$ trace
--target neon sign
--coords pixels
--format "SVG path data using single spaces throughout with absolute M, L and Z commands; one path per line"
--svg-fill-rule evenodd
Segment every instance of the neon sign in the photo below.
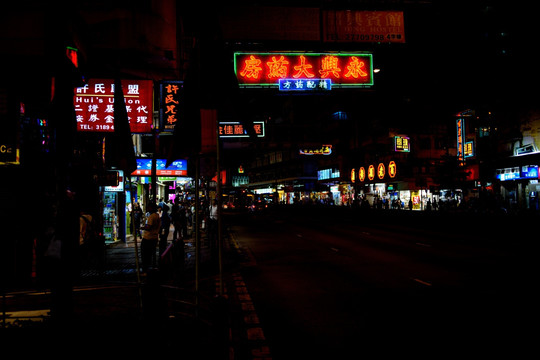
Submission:
M 262 53 L 236 52 L 234 56 L 235 71 L 240 87 L 277 87 L 284 88 L 285 84 L 293 85 L 295 80 L 302 80 L 298 84 L 308 85 L 307 80 L 311 80 L 311 85 L 316 85 L 315 89 L 330 85 L 334 88 L 369 87 L 373 85 L 373 67 L 372 54 L 366 53 Z
M 395 136 L 394 139 L 394 143 L 395 145 L 394 150 L 397 152 L 410 152 L 410 138 L 405 136 Z
M 464 156 L 465 148 L 465 133 L 464 129 L 465 125 L 465 119 L 460 117 L 456 120 L 457 140 L 456 139 L 457 145 L 457 157 L 459 161 L 464 161 L 465 159 L 465 154 Z
M 378 178 L 382 180 L 384 178 L 385 174 L 385 167 L 383 163 L 380 163 L 377 168 L 377 174 Z
M 162 131 L 174 131 L 175 126 L 178 121 L 179 116 L 180 92 L 184 82 L 178 81 L 165 81 L 160 84 L 160 122 Z
M 322 91 L 327 91 L 331 90 L 332 84 L 330 79 L 278 79 L 279 91 L 313 91 L 317 90 Z
M 218 128 L 219 138 L 227 138 L 250 137 L 247 131 L 240 122 L 219 122 Z M 265 137 L 264 121 L 253 121 L 253 128 L 254 132 L 257 137 Z
M 302 155 L 330 155 L 332 152 L 332 145 L 322 145 L 322 147 L 314 149 L 302 149 L 298 152 Z
M 365 167 L 360 167 L 358 171 L 358 181 L 363 182 L 367 179 L 372 181 L 376 178 L 383 180 L 387 176 L 392 179 L 396 178 L 397 172 L 397 165 L 395 161 L 390 161 L 387 166 L 383 163 L 380 163 L 376 166 L 372 164 L 367 167 L 367 171 Z M 353 168 L 352 172 L 355 170 Z

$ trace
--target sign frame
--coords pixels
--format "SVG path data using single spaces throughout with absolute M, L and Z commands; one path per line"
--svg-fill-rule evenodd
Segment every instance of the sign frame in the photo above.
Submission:
M 374 86 L 373 53 L 369 52 L 243 52 L 234 52 L 234 69 L 240 88 L 279 88 L 279 79 L 330 79 L 332 83 L 332 88 L 368 88 Z

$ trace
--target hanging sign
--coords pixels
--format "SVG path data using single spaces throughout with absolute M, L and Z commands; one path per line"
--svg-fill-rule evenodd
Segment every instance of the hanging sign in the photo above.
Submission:
M 180 110 L 180 92 L 183 85 L 183 81 L 164 81 L 160 83 L 160 125 L 161 131 L 169 132 L 174 131 L 175 126 L 178 121 Z
M 371 53 L 300 53 L 296 52 L 282 53 L 235 52 L 234 57 L 234 63 L 236 76 L 241 87 L 275 87 L 285 91 L 287 86 L 294 87 L 297 80 L 298 87 L 303 86 L 304 91 L 309 86 L 322 91 L 322 87 L 335 88 L 369 87 L 373 85 L 373 62 Z M 289 90 L 301 90 L 292 88 Z
M 114 132 L 114 94 L 115 88 L 113 79 L 92 79 L 83 87 L 76 88 L 74 99 L 74 103 L 77 125 L 77 130 L 83 132 Z M 132 133 L 150 133 L 152 130 L 153 112 L 153 81 L 149 80 L 122 80 L 122 85 L 130 129 Z

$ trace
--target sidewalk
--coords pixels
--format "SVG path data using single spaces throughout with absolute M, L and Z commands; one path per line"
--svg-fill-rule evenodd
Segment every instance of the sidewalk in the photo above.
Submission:
M 198 297 L 195 291 L 195 248 L 192 237 L 183 241 L 185 252 L 185 264 L 179 276 L 154 272 L 142 277 L 138 284 L 135 263 L 135 251 L 133 238 L 129 237 L 126 243 L 120 242 L 107 244 L 104 261 L 100 266 L 84 269 L 79 282 L 74 286 L 71 296 L 73 306 L 72 317 L 67 323 L 55 324 L 50 315 L 52 295 L 48 289 L 31 289 L 9 292 L 3 296 L 0 326 L 0 351 L 8 352 L 14 350 L 39 354 L 64 352 L 77 355 L 70 351 L 73 347 L 81 353 L 103 354 L 112 352 L 139 355 L 150 351 L 154 355 L 166 355 L 175 354 L 185 359 L 233 359 L 230 340 L 230 317 L 228 296 L 220 297 L 218 269 L 202 231 L 199 260 Z M 235 249 L 230 246 L 227 234 L 225 234 L 223 244 L 223 261 L 230 265 L 235 257 Z M 224 281 L 231 281 L 230 275 L 224 275 Z

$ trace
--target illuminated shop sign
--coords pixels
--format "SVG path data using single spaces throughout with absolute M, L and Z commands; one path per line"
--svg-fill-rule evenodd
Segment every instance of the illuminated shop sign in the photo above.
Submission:
M 178 160 L 174 161 L 167 167 L 166 165 L 167 159 L 156 159 L 156 176 L 187 176 L 187 160 Z M 137 176 L 152 176 L 152 158 L 136 158 L 137 165 L 137 169 L 130 175 Z
M 300 155 L 330 155 L 332 152 L 332 145 L 322 145 L 321 147 L 317 148 L 307 148 L 299 150 Z
M 405 136 L 395 136 L 394 139 L 394 150 L 397 152 L 410 152 L 410 138 Z
M 405 43 L 404 15 L 402 11 L 373 11 L 351 10 L 323 10 L 322 14 L 323 24 L 323 41 L 328 42 L 342 42 L 401 43 Z
M 457 140 L 457 158 L 460 162 L 465 160 L 465 153 L 464 155 L 465 149 L 465 119 L 460 117 L 456 120 Z
M 327 91 L 331 90 L 332 83 L 330 79 L 279 79 L 279 90 L 282 91 Z
M 464 149 L 464 157 L 466 158 L 473 157 L 474 155 L 474 142 L 472 141 L 467 141 L 469 142 L 465 142 Z
M 366 178 L 371 181 L 376 180 L 374 179 L 383 180 L 386 178 L 390 178 L 392 179 L 396 177 L 397 173 L 397 166 L 395 161 L 390 161 L 387 165 L 383 163 L 379 163 L 376 167 L 374 164 L 369 165 L 366 171 L 366 167 L 360 167 L 358 170 L 358 181 L 362 182 L 366 181 Z
M 318 180 L 324 180 L 340 178 L 340 173 L 339 169 L 324 169 L 318 171 Z
M 496 178 L 502 181 L 514 180 L 527 179 L 539 179 L 539 174 L 538 165 L 525 165 L 525 166 L 509 168 L 497 169 Z
M 160 127 L 162 131 L 173 131 L 178 120 L 180 112 L 180 92 L 184 82 L 178 81 L 165 81 L 160 84 Z
M 220 138 L 228 138 L 249 137 L 247 130 L 240 122 L 219 122 L 218 132 Z M 265 137 L 264 121 L 253 121 L 253 128 L 254 132 L 257 137 Z
M 308 86 L 321 90 L 321 86 L 331 86 L 331 88 L 368 87 L 373 85 L 373 69 L 372 54 L 368 53 L 300 53 L 296 52 L 284 53 L 264 53 L 238 52 L 233 55 L 235 71 L 240 87 L 276 87 L 286 91 L 285 86 L 305 86 L 304 90 L 308 90 Z
M 77 88 L 74 98 L 74 105 L 76 114 L 77 130 L 83 132 L 114 132 L 114 79 L 92 79 L 83 87 Z M 149 80 L 122 80 L 122 85 L 130 129 L 132 133 L 148 133 L 152 131 L 153 109 L 153 81 Z

